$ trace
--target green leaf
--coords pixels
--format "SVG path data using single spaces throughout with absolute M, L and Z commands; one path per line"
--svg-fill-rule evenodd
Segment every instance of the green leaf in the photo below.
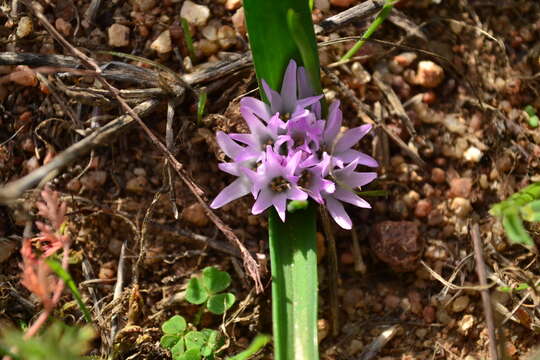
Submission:
M 182 316 L 178 315 L 175 315 L 166 321 L 162 324 L 162 331 L 166 334 L 173 335 L 177 335 L 182 334 L 185 330 L 187 325 L 185 320 Z
M 211 294 L 215 294 L 226 289 L 230 285 L 231 281 L 231 277 L 227 272 L 218 270 L 214 267 L 206 267 L 202 273 L 202 282 L 205 288 Z
M 310 82 L 313 85 L 315 93 L 322 93 L 322 89 L 320 85 L 320 68 L 318 52 L 316 43 L 312 41 L 311 37 L 313 32 L 312 28 L 306 28 L 302 22 L 302 19 L 300 15 L 292 9 L 289 9 L 287 13 L 287 19 L 289 30 L 297 47 L 299 50 L 303 65 L 308 71 Z
M 525 245 L 530 246 L 534 246 L 534 242 L 530 237 L 523 224 L 521 219 L 517 213 L 518 212 L 507 212 L 503 217 L 503 226 L 505 230 L 507 235 L 511 241 Z
M 197 106 L 197 120 L 198 124 L 201 124 L 204 113 L 207 100 L 207 95 L 206 91 L 201 91 L 199 94 Z
M 182 340 L 181 338 L 173 348 L 171 348 L 171 354 L 174 360 L 178 360 L 181 359 L 185 351 L 185 346 L 183 338 Z
M 204 287 L 200 279 L 194 277 L 190 279 L 186 292 L 186 297 L 185 295 L 187 301 L 193 304 L 199 305 L 205 302 L 208 298 L 208 292 Z
M 227 360 L 247 360 L 254 355 L 268 343 L 271 339 L 270 335 L 260 334 L 255 337 L 255 338 L 252 342 L 247 349 L 236 355 L 232 357 L 227 358 Z
M 197 62 L 197 58 L 195 54 L 191 32 L 190 27 L 188 22 L 185 18 L 181 18 L 181 25 L 183 30 L 184 40 L 185 43 L 189 53 L 189 57 L 190 57 L 193 63 Z
M 361 38 L 339 61 L 346 61 L 353 57 L 361 48 L 364 44 L 386 19 L 390 15 L 393 5 L 398 1 L 392 0 L 387 0 L 384 5 L 380 12 L 375 19 L 370 25 Z
M 538 116 L 536 115 L 532 115 L 534 116 L 530 116 L 528 120 L 529 124 L 529 126 L 533 128 L 537 128 L 539 125 L 540 121 Z
M 83 314 L 86 321 L 90 323 L 92 322 L 92 318 L 90 312 L 84 303 L 76 285 L 73 279 L 67 270 L 62 267 L 61 263 L 50 258 L 45 260 L 51 269 L 57 276 L 63 280 L 70 290 L 78 305 Z
M 200 360 L 201 358 L 200 350 L 196 348 L 194 348 L 189 350 L 188 350 L 184 353 L 180 359 L 183 360 Z
M 306 40 L 310 42 L 309 46 L 316 52 L 317 46 L 308 1 L 304 0 L 274 0 L 270 1 L 252 0 L 243 1 L 247 28 L 258 80 L 264 79 L 272 89 L 280 90 L 284 72 L 291 58 L 302 64 L 302 58 L 296 42 L 290 31 L 288 21 L 288 12 L 290 8 L 298 15 L 297 24 L 304 29 Z M 309 74 L 320 74 L 319 66 L 312 68 L 307 66 L 311 64 L 305 64 Z M 311 79 L 315 89 L 320 88 L 320 81 L 317 75 L 317 79 Z
M 521 208 L 521 215 L 524 220 L 531 222 L 539 222 L 540 220 L 540 200 L 536 200 L 529 203 L 525 205 Z
M 270 250 L 272 277 L 272 299 L 275 360 L 284 360 L 318 359 L 317 328 L 317 271 L 315 206 L 311 203 L 308 209 L 287 214 L 287 220 L 284 224 L 275 211 L 271 211 L 269 219 Z
M 208 356 L 213 355 L 215 351 L 221 347 L 223 340 L 220 335 L 218 331 L 210 329 L 204 329 L 200 331 L 205 335 L 206 339 L 206 343 L 201 349 L 201 354 L 204 356 Z
M 527 114 L 530 117 L 536 115 L 536 110 L 533 106 L 529 104 L 524 109 L 524 110 Z
M 197 331 L 190 331 L 185 335 L 184 339 L 187 351 L 188 350 L 193 349 L 195 348 L 200 350 L 202 347 L 206 342 L 206 337 L 204 333 Z
M 160 342 L 161 347 L 166 349 L 170 349 L 175 346 L 180 339 L 180 337 L 178 335 L 174 335 L 166 334 L 161 337 Z
M 220 315 L 227 311 L 234 303 L 236 299 L 235 295 L 231 293 L 224 293 L 222 294 L 212 295 L 208 300 L 207 307 L 210 312 Z

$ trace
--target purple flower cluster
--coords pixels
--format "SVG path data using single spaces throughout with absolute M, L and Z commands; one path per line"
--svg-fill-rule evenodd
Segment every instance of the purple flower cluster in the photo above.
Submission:
M 371 130 L 371 125 L 365 125 L 342 131 L 342 114 L 337 100 L 329 106 L 327 120 L 321 118 L 321 96 L 314 96 L 304 69 L 291 60 L 287 68 L 280 93 L 273 91 L 263 79 L 262 83 L 269 105 L 252 97 L 243 98 L 240 103 L 240 111 L 250 130 L 248 134 L 217 132 L 217 141 L 223 151 L 233 161 L 219 164 L 221 170 L 238 178 L 223 189 L 211 204 L 211 208 L 218 208 L 234 200 L 251 193 L 256 200 L 252 208 L 252 214 L 260 214 L 273 205 L 283 222 L 285 220 L 287 200 L 306 200 L 310 198 L 319 203 L 325 205 L 333 218 L 342 228 L 351 229 L 353 223 L 344 208 L 343 202 L 364 208 L 370 208 L 370 204 L 356 194 L 356 189 L 373 181 L 377 176 L 375 172 L 355 172 L 358 165 L 377 167 L 377 162 L 371 157 L 354 149 L 354 145 Z

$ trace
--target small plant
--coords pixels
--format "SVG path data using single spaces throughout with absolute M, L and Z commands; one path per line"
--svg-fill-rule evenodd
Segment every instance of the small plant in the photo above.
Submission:
M 537 128 L 539 125 L 539 118 L 536 112 L 536 109 L 531 105 L 527 105 L 524 110 L 525 114 L 526 113 L 529 125 L 533 128 Z
M 50 326 L 31 338 L 27 337 L 24 332 L 18 331 L 7 331 L 0 340 L 0 356 L 6 355 L 15 360 L 19 359 L 23 360 L 47 360 L 51 359 L 60 360 L 81 360 L 85 358 L 82 355 L 88 351 L 90 347 L 90 342 L 94 336 L 94 330 L 89 326 L 81 328 L 70 327 L 60 322 L 54 322 Z
M 171 351 L 172 358 L 175 360 L 195 360 L 206 359 L 210 360 L 214 359 L 214 354 L 222 344 L 222 340 L 218 331 L 210 329 L 203 329 L 199 331 L 194 330 L 186 332 L 187 328 L 187 324 L 184 318 L 179 315 L 175 315 L 161 325 L 164 333 L 160 341 L 162 347 Z
M 227 311 L 234 303 L 236 299 L 235 295 L 229 292 L 221 292 L 228 288 L 231 282 L 231 277 L 227 272 L 219 270 L 213 267 L 206 267 L 203 271 L 201 277 L 193 277 L 189 282 L 186 293 L 186 300 L 191 303 L 197 305 L 206 304 L 207 309 L 212 313 L 220 315 Z
M 490 210 L 490 214 L 501 218 L 503 226 L 507 235 L 511 241 L 529 246 L 534 246 L 534 242 L 527 231 L 524 226 L 523 221 L 536 222 L 540 221 L 540 183 L 534 183 L 524 188 L 518 192 L 512 195 L 507 199 L 492 206 Z

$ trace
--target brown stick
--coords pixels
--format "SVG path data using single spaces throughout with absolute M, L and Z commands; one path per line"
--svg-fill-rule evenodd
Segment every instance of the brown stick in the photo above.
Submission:
M 481 290 L 481 295 L 489 340 L 488 348 L 491 360 L 498 360 L 495 326 L 491 301 L 488 288 Z M 476 264 L 476 268 L 480 284 L 480 286 L 487 286 L 487 279 L 484 260 L 483 261 L 482 247 L 479 228 L 478 224 L 475 223 L 472 227 L 471 232 L 471 237 L 473 242 Z

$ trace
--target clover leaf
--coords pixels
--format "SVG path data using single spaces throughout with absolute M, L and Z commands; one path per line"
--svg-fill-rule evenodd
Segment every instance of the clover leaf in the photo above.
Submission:
M 193 278 L 189 281 L 186 293 L 186 300 L 191 303 L 198 305 L 202 304 L 207 301 L 208 297 L 208 293 L 203 285 L 202 281 L 198 278 Z
M 231 282 L 231 278 L 229 274 L 225 271 L 221 271 L 213 267 L 206 267 L 203 271 L 202 281 L 205 287 L 210 294 L 215 294 L 224 290 L 229 286 Z
M 201 278 L 195 278 L 190 279 L 186 292 L 186 300 L 191 303 L 199 305 L 205 303 L 209 311 L 215 314 L 222 314 L 230 308 L 231 308 L 236 300 L 235 294 L 229 293 L 219 293 L 229 287 L 231 283 L 231 277 L 227 272 L 218 270 L 214 267 L 207 267 L 203 270 Z
M 219 294 L 211 296 L 208 300 L 207 305 L 208 310 L 213 313 L 218 315 L 222 314 L 230 308 L 234 303 L 236 299 L 234 294 L 230 293 L 222 293 L 224 294 Z

